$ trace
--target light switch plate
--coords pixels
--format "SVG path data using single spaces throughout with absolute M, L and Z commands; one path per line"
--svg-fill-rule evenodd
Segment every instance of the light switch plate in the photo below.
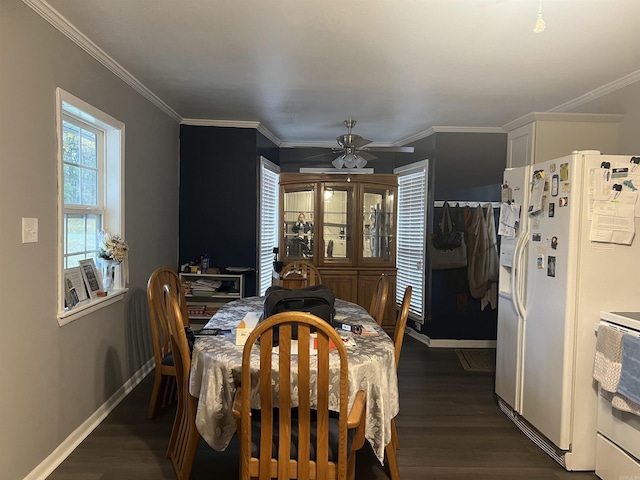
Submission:
M 38 242 L 38 218 L 26 218 L 22 217 L 22 243 L 34 243 Z

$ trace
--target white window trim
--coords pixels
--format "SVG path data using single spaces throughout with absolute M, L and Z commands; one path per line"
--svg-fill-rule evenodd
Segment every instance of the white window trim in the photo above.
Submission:
M 64 238 L 64 201 L 63 190 L 64 186 L 63 161 L 62 121 L 64 112 L 63 103 L 78 110 L 73 113 L 83 120 L 104 130 L 106 135 L 104 139 L 106 154 L 104 161 L 108 168 L 104 169 L 105 174 L 102 178 L 102 186 L 105 200 L 103 206 L 110 213 L 104 217 L 103 228 L 119 234 L 125 239 L 124 199 L 125 124 L 75 96 L 58 87 L 56 91 L 56 121 L 58 144 L 57 152 L 58 202 L 58 224 L 57 247 L 58 266 L 57 295 L 57 316 L 59 325 L 62 326 L 123 299 L 126 291 L 126 273 L 120 267 L 116 280 L 116 290 L 106 297 L 86 300 L 69 311 L 64 308 L 64 262 L 63 258 Z
M 407 175 L 424 172 L 425 185 L 424 194 L 423 228 L 422 232 L 423 236 L 423 256 L 419 259 L 415 259 L 416 263 L 416 268 L 422 268 L 422 281 L 421 285 L 413 285 L 413 294 L 412 296 L 409 317 L 416 322 L 424 324 L 426 315 L 427 287 L 426 261 L 427 249 L 427 233 L 426 235 L 427 223 L 428 187 L 428 160 L 424 160 L 394 169 L 394 173 L 400 178 L 404 175 Z M 396 293 L 396 304 L 400 305 L 402 301 L 405 289 L 397 288 Z M 400 217 L 400 198 L 398 198 L 398 217 Z M 400 218 L 398 218 L 398 235 L 400 235 Z M 398 264 L 400 259 L 400 255 L 396 251 L 396 258 Z M 397 248 L 400 243 L 399 237 L 396 242 Z
M 256 284 L 257 295 L 260 295 L 265 285 L 262 284 L 263 267 L 266 268 L 266 257 L 263 265 L 263 253 L 262 236 L 263 230 L 262 211 L 263 207 L 262 196 L 263 196 L 262 173 L 263 168 L 270 171 L 276 175 L 276 188 L 274 201 L 275 201 L 274 211 L 275 216 L 273 224 L 273 246 L 278 246 L 278 240 L 279 190 L 279 179 L 280 167 L 265 158 L 261 156 L 259 166 L 260 169 L 258 177 L 260 182 L 259 192 L 260 190 L 258 210 L 258 226 L 257 231 L 259 236 L 258 241 L 259 249 L 258 247 L 257 270 L 257 286 Z M 272 267 L 273 253 L 269 257 L 269 270 L 273 275 L 273 265 Z M 272 284 L 269 282 L 265 289 Z

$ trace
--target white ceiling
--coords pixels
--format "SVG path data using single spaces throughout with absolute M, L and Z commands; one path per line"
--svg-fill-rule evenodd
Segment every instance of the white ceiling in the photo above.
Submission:
M 640 80 L 640 0 L 542 0 L 542 13 L 547 31 L 537 34 L 532 31 L 538 15 L 539 0 L 85 0 L 23 0 L 37 10 L 52 8 L 83 34 L 134 78 L 187 123 L 197 120 L 256 122 L 274 138 L 287 144 L 335 142 L 335 137 L 345 132 L 343 120 L 354 117 L 359 122 L 353 131 L 380 144 L 402 143 L 437 126 L 462 127 L 499 127 L 532 111 L 563 111 L 582 104 L 599 88 L 613 82 L 613 87 L 631 80 Z

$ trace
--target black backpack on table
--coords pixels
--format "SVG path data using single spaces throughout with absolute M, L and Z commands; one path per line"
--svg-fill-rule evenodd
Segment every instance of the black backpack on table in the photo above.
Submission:
M 321 318 L 333 325 L 335 313 L 335 296 L 331 290 L 325 285 L 317 285 L 298 289 L 289 289 L 278 286 L 272 286 L 267 289 L 264 304 L 264 309 L 262 321 L 275 314 L 287 311 L 297 311 L 309 313 Z M 297 338 L 297 330 L 294 325 L 292 333 L 292 338 Z M 274 337 L 274 346 L 278 340 Z

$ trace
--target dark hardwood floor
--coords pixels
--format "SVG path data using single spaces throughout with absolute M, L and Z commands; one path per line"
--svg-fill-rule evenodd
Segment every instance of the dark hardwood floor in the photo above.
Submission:
M 399 369 L 401 411 L 396 419 L 401 449 L 397 452 L 402 480 L 461 480 L 471 478 L 481 480 L 597 480 L 594 472 L 567 472 L 521 433 L 499 409 L 493 395 L 494 377 L 492 373 L 468 372 L 462 368 L 453 349 L 430 349 L 410 337 L 406 337 Z M 49 476 L 48 480 L 154 480 L 175 478 L 171 462 L 164 457 L 173 419 L 174 407 L 168 407 L 152 420 L 145 418 L 152 385 L 151 374 L 122 402 L 94 432 Z M 201 440 L 190 479 L 236 479 L 238 475 L 238 446 L 235 438 L 226 452 L 216 452 Z M 389 479 L 386 467 L 381 466 L 367 444 L 358 454 L 356 478 L 360 480 Z

